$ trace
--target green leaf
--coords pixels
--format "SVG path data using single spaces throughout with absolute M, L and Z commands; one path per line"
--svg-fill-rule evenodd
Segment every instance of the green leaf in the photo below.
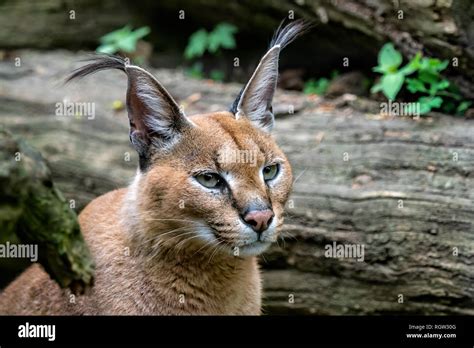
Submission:
M 399 70 L 399 71 L 405 75 L 409 75 L 413 73 L 419 69 L 420 67 L 421 56 L 421 52 L 418 52 L 415 56 L 409 63 Z
M 208 41 L 208 49 L 210 53 L 215 53 L 221 48 L 232 49 L 236 47 L 236 43 L 234 38 L 234 34 L 239 30 L 234 26 L 230 24 L 224 22 L 217 25 L 213 31 L 209 34 Z
M 461 115 L 471 106 L 472 102 L 470 101 L 464 101 L 460 103 L 456 109 L 456 113 Z
M 111 43 L 116 42 L 122 38 L 128 36 L 131 32 L 131 27 L 128 25 L 124 26 L 124 27 L 111 32 L 101 37 L 100 40 L 101 43 Z
M 427 113 L 431 111 L 431 107 L 428 104 L 420 103 L 420 114 L 422 114 L 422 115 Z
M 428 61 L 428 65 L 430 70 L 439 72 L 447 68 L 448 62 L 447 60 L 443 61 L 439 60 L 441 59 L 433 58 L 429 58 Z
M 188 44 L 185 50 L 184 55 L 186 59 L 190 59 L 202 56 L 206 50 L 208 43 L 208 32 L 204 29 L 200 29 L 191 35 L 189 39 Z
M 447 80 L 442 80 L 438 83 L 437 84 L 437 90 L 442 90 L 448 88 L 450 86 L 450 82 Z
M 142 27 L 134 31 L 132 31 L 131 27 L 128 25 L 124 27 L 114 31 L 108 34 L 103 36 L 100 40 L 102 44 L 97 50 L 98 52 L 107 53 L 114 53 L 120 50 L 126 52 L 134 52 L 136 49 L 136 42 L 151 32 L 149 27 Z
M 224 80 L 225 74 L 223 71 L 219 70 L 212 70 L 210 73 L 210 78 L 215 81 L 220 81 L 220 82 Z
M 378 60 L 378 67 L 381 71 L 386 72 L 395 72 L 398 67 L 402 62 L 402 56 L 394 47 L 392 43 L 386 43 L 382 48 L 379 53 Z
M 120 40 L 117 44 L 118 48 L 122 51 L 130 53 L 135 51 L 136 47 L 137 40 L 132 36 L 128 36 Z
M 96 50 L 96 52 L 108 54 L 113 54 L 117 52 L 118 50 L 116 46 L 112 44 L 102 44 L 104 45 L 100 45 Z
M 429 90 L 429 94 L 432 96 L 438 94 L 438 91 L 442 92 L 442 90 L 447 88 L 448 86 L 449 88 L 449 81 L 445 80 L 441 80 L 443 81 L 439 81 L 432 84 L 431 85 Z
M 447 60 L 443 61 L 440 60 L 436 58 L 423 58 L 420 63 L 420 70 L 436 75 L 439 75 L 439 72 L 443 70 L 447 67 L 449 62 Z
M 428 70 L 420 70 L 418 74 L 418 78 L 422 81 L 426 83 L 433 84 L 437 83 L 439 76 L 437 73 L 434 73 Z
M 404 75 L 398 72 L 397 73 L 393 73 L 382 76 L 380 83 L 381 83 L 382 87 L 382 91 L 387 98 L 391 100 L 395 99 L 403 84 L 404 80 Z
M 412 78 L 408 78 L 406 79 L 407 89 L 412 93 L 423 92 L 427 92 L 427 90 L 423 82 L 417 79 Z
M 375 67 L 374 68 L 373 66 L 372 71 L 383 74 L 386 73 L 388 73 L 380 67 L 378 66 Z
M 443 101 L 444 100 L 440 97 L 436 96 L 437 97 L 421 97 L 417 100 L 420 104 L 420 113 L 422 114 L 426 113 L 430 111 L 434 108 L 438 108 L 442 105 Z
M 308 80 L 305 84 L 304 86 L 303 93 L 308 94 L 324 95 L 326 93 L 328 86 L 329 88 L 330 81 L 326 78 L 319 78 L 318 80 L 312 79 Z
M 376 83 L 378 84 L 373 85 L 370 91 L 372 93 L 376 93 L 382 91 L 382 86 L 381 82 Z
M 133 36 L 137 41 L 141 39 L 147 35 L 151 32 L 150 28 L 147 26 L 145 26 L 137 29 L 133 32 Z

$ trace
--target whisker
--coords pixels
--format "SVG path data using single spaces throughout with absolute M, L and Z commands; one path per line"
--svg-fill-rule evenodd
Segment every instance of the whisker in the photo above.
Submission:
M 170 231 L 164 232 L 166 233 L 161 233 L 157 234 L 151 238 L 142 242 L 139 246 L 143 246 L 143 245 L 160 237 L 162 237 L 169 234 L 183 229 L 188 229 L 192 227 L 187 226 L 183 226 L 178 228 L 177 228 Z M 143 231 L 145 231 L 144 229 Z
M 192 236 L 183 240 L 177 244 L 176 245 L 174 248 L 175 252 L 174 254 L 175 256 L 179 254 L 179 253 L 182 249 L 184 247 L 185 243 L 195 238 L 202 237 L 199 235 L 194 235 L 196 236 Z M 181 244 L 181 248 L 180 246 Z
M 225 241 L 221 240 L 216 244 L 215 245 L 215 249 L 212 253 L 206 265 L 210 265 L 209 264 L 212 260 L 212 259 L 217 251 L 219 250 L 218 246 L 224 242 Z
M 293 185 L 301 178 L 308 168 L 305 168 L 296 178 L 293 182 Z
M 213 246 L 213 243 L 215 243 L 215 240 L 211 240 L 207 242 L 192 255 L 192 257 L 194 256 L 198 253 L 203 249 L 206 247 L 211 246 Z

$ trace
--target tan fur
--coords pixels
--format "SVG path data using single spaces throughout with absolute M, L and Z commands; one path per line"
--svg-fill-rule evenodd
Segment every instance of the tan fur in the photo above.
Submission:
M 278 227 L 283 223 L 283 209 L 291 188 L 292 180 L 291 168 L 285 156 L 268 134 L 256 128 L 245 118 L 236 120 L 232 113 L 222 112 L 189 117 L 197 127 L 186 130 L 182 138 L 167 154 L 156 155 L 147 171 L 138 175 L 131 187 L 110 192 L 94 200 L 84 209 L 79 218 L 82 231 L 96 263 L 95 284 L 88 294 L 72 299 L 69 290 L 62 290 L 39 265 L 32 266 L 7 287 L 0 296 L 0 314 L 162 314 L 166 315 L 187 314 L 261 314 L 261 281 L 256 256 L 234 256 L 234 247 L 245 243 L 238 227 L 239 215 L 238 211 L 255 199 L 271 203 Z M 217 195 L 207 192 L 192 179 L 193 170 L 215 168 L 215 157 L 223 148 L 256 151 L 257 165 L 237 163 L 220 163 L 220 171 L 231 174 L 233 186 L 231 195 Z M 274 186 L 268 188 L 260 176 L 262 166 L 276 159 L 280 162 L 282 172 Z M 198 231 L 206 228 L 210 225 L 221 244 L 206 241 Z M 276 241 L 277 231 L 267 236 L 269 241 Z

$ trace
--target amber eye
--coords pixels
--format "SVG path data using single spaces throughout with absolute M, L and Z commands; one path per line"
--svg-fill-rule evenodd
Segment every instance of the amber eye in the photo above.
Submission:
M 274 165 L 270 165 L 263 168 L 263 176 L 265 181 L 268 181 L 274 179 L 277 175 L 279 171 L 279 165 L 277 164 L 272 164 Z
M 224 181 L 223 180 L 218 174 L 214 173 L 202 173 L 204 174 L 199 174 L 195 176 L 196 180 L 202 185 L 207 188 L 216 188 L 221 187 Z

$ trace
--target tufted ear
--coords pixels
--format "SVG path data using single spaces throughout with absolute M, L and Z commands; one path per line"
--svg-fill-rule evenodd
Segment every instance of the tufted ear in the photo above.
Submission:
M 130 139 L 140 158 L 140 168 L 145 170 L 152 150 L 168 149 L 179 140 L 181 134 L 186 128 L 194 126 L 181 110 L 176 102 L 162 85 L 148 72 L 138 66 L 130 65 L 121 57 L 106 55 L 98 55 L 90 59 L 92 62 L 76 70 L 68 77 L 67 82 L 76 78 L 80 78 L 98 71 L 109 69 L 116 69 L 124 71 L 128 75 L 127 106 L 130 128 Z
M 247 117 L 258 127 L 265 131 L 270 132 L 273 126 L 274 118 L 272 107 L 273 97 L 276 89 L 278 77 L 278 63 L 280 46 L 274 46 L 264 55 L 254 73 L 241 94 L 241 97 L 237 106 L 236 118 Z
M 273 38 L 270 48 L 262 58 L 252 76 L 237 98 L 232 105 L 231 110 L 235 115 L 237 119 L 244 117 L 248 118 L 257 127 L 269 133 L 274 125 L 274 117 L 272 107 L 272 103 L 278 80 L 278 63 L 280 51 L 298 37 L 310 29 L 311 24 L 302 20 L 297 20 L 285 26 L 281 23 Z
M 191 122 L 180 109 L 180 107 L 163 86 L 148 72 L 136 66 L 127 66 L 126 70 L 128 77 L 127 106 L 130 124 L 130 138 L 133 145 L 138 148 L 152 144 L 158 148 L 169 147 L 175 143 L 179 138 L 182 131 L 187 127 L 193 126 Z

